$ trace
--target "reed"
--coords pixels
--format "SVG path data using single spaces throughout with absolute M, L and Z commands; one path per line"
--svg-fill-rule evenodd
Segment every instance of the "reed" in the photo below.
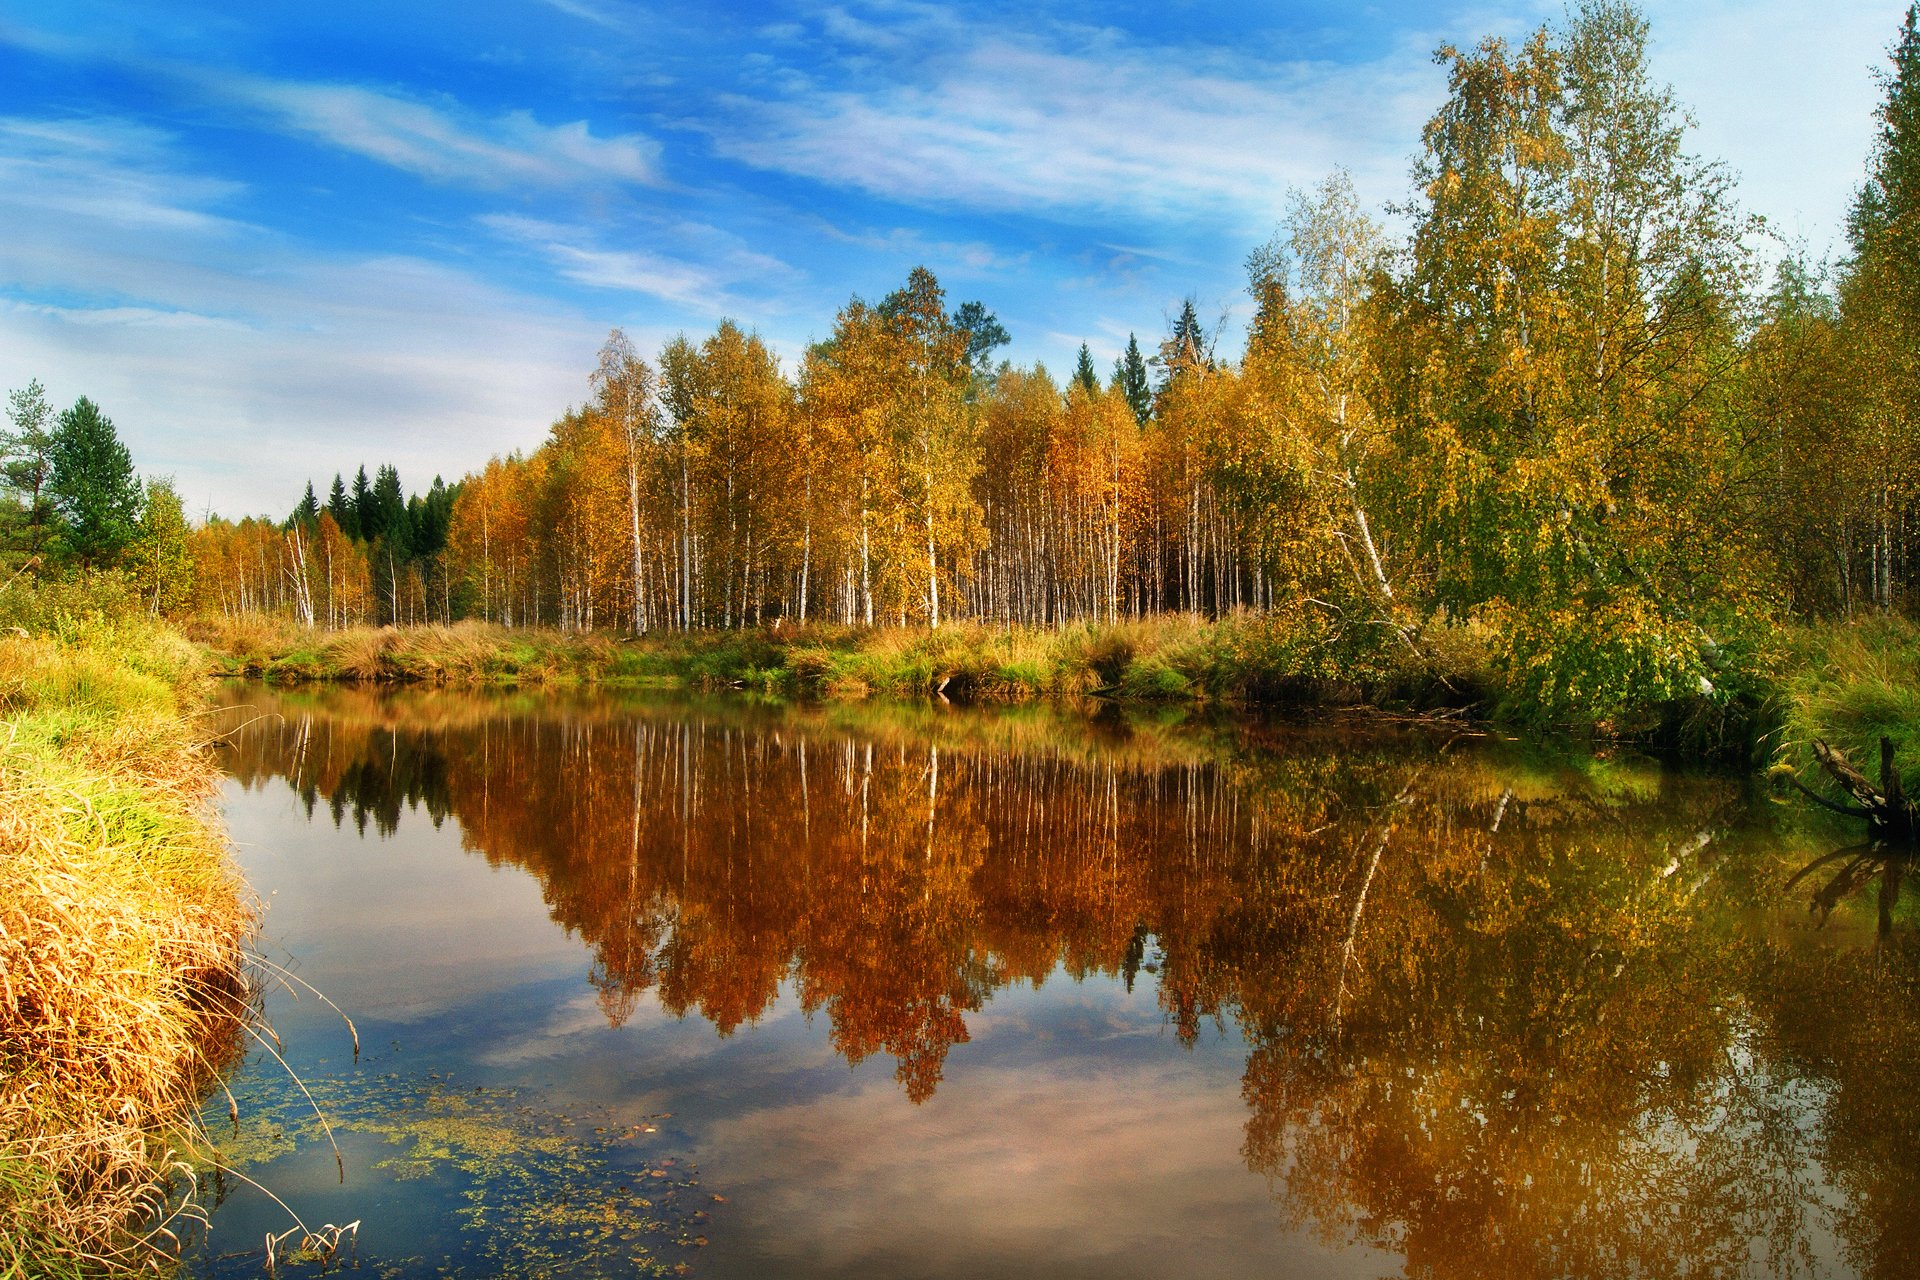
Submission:
M 194 1162 L 206 1148 L 195 1119 L 201 1099 L 238 1055 L 252 1010 L 242 951 L 254 915 L 209 805 L 214 773 L 205 751 L 205 721 L 197 718 L 204 660 L 195 648 L 156 624 L 63 608 L 40 612 L 36 627 L 0 634 L 0 988 L 0 1278 L 89 1275 L 139 1267 L 168 1254 L 181 1212 L 191 1213 Z

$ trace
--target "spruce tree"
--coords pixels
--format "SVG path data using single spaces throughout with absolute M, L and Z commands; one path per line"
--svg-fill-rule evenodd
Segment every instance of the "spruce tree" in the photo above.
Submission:
M 111 422 L 94 403 L 82 396 L 73 407 L 61 414 L 49 441 L 50 477 L 48 487 L 53 509 L 62 522 L 65 543 L 85 566 L 112 563 L 138 532 L 143 495 L 127 450 L 120 441 Z
M 326 509 L 342 532 L 349 538 L 359 538 L 357 515 L 348 496 L 341 475 L 336 473 L 331 487 Z
M 1144 426 L 1151 412 L 1152 404 L 1152 391 L 1145 361 L 1139 348 L 1136 335 L 1130 333 L 1126 352 L 1116 370 L 1121 391 L 1140 425 Z
M 1097 395 L 1100 388 L 1097 374 L 1094 367 L 1089 348 L 1083 341 L 1079 349 L 1073 380 L 1082 387 L 1089 396 Z
M 304 528 L 313 528 L 317 523 L 320 510 L 311 481 L 308 481 L 303 497 L 290 516 L 289 525 Z
M 364 541 L 370 541 L 380 533 L 380 526 L 374 498 L 364 465 L 360 465 L 353 484 L 351 499 L 353 515 L 351 526 L 345 526 L 352 537 Z
M 1920 214 L 1920 4 L 1910 5 L 1891 53 L 1892 71 L 1880 73 L 1886 96 L 1876 114 L 1879 122 L 1867 182 L 1855 196 L 1848 223 L 1849 239 L 1857 257 L 1910 242 L 1916 216 Z M 1909 258 L 1909 264 L 1920 272 L 1920 264 Z

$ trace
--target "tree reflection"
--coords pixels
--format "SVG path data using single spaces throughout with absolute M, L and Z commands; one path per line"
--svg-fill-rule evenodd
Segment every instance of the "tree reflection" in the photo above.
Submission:
M 1338 1243 L 1360 1240 L 1404 1253 L 1410 1276 L 1815 1275 L 1830 1232 L 1856 1271 L 1892 1275 L 1920 1250 L 1914 1140 L 1920 1132 L 1920 985 L 1910 938 L 1874 951 L 1750 928 L 1785 879 L 1775 841 L 1734 782 L 1605 765 L 1549 766 L 1437 736 L 1234 729 L 1185 734 L 1139 725 L 903 710 L 758 710 L 734 702 L 675 707 L 425 697 L 417 708 L 344 690 L 295 702 L 233 737 L 232 770 L 245 781 L 280 774 L 310 799 L 388 832 L 407 806 L 456 819 L 468 849 L 536 873 L 552 916 L 590 946 L 601 1008 L 617 1026 L 649 992 L 669 1013 L 701 1015 L 724 1037 L 768 1012 L 784 984 L 850 1063 L 884 1053 L 911 1100 L 931 1097 L 973 1014 L 1009 983 L 1153 972 L 1166 1020 L 1191 1045 L 1211 1022 L 1236 1025 L 1247 1039 L 1245 1160 L 1272 1183 L 1284 1213 Z

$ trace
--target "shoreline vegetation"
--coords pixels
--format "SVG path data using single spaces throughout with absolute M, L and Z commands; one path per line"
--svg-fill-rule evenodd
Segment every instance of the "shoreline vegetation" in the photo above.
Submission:
M 12 892 L 0 908 L 0 1022 L 0 1279 L 105 1274 L 154 1255 L 158 1227 L 192 1212 L 193 1173 L 215 1159 L 195 1120 L 200 1098 L 241 1054 L 252 1009 L 243 952 L 254 914 L 208 802 L 213 773 L 206 755 L 209 674 L 282 683 L 445 684 L 558 691 L 581 687 L 728 690 L 833 704 L 872 698 L 986 703 L 1252 709 L 1370 708 L 1506 725 L 1529 737 L 1553 736 L 1481 627 L 1429 627 L 1416 648 L 1395 640 L 1356 650 L 1264 614 L 1206 620 L 1184 616 L 1046 630 L 968 625 L 929 628 L 771 628 L 646 636 L 511 629 L 484 623 L 324 631 L 265 616 L 172 624 L 143 615 L 119 574 L 96 574 L 81 583 L 21 582 L 0 596 L 0 694 L 8 729 L 0 760 L 0 859 Z M 1598 740 L 1683 745 L 1677 731 L 1720 744 L 1723 762 L 1803 768 L 1815 736 L 1833 741 L 1861 761 L 1883 733 L 1896 741 L 1911 790 L 1920 790 L 1920 627 L 1893 617 L 1776 631 L 1749 668 L 1725 673 L 1751 691 L 1736 711 L 1704 696 L 1582 727 Z
M 215 772 L 207 751 L 205 656 L 173 630 L 133 611 L 113 619 L 95 609 L 69 613 L 64 592 L 15 588 L 0 602 L 0 907 L 0 1280 L 59 1280 L 145 1269 L 167 1257 L 174 1229 L 195 1215 L 195 1178 L 210 1150 L 196 1118 L 203 1097 L 240 1056 L 253 1007 L 243 948 L 256 916 L 246 889 L 228 860 L 226 839 L 211 804 Z
M 1813 778 L 1811 742 L 1828 741 L 1856 760 L 1876 759 L 1879 737 L 1889 737 L 1911 786 L 1920 789 L 1920 626 L 1898 617 L 1878 616 L 1775 629 L 1714 673 L 1733 694 L 1694 694 L 1659 703 L 1616 702 L 1610 717 L 1556 715 L 1531 673 L 1501 661 L 1499 638 L 1482 625 L 1427 627 L 1411 645 L 1390 637 L 1359 647 L 1269 613 L 1210 620 L 1182 615 L 1045 629 L 957 623 L 940 629 L 819 626 L 633 635 L 610 632 L 573 633 L 475 622 L 323 631 L 269 616 L 200 619 L 185 627 L 219 676 L 259 678 L 280 685 L 321 682 L 467 684 L 530 688 L 590 686 L 742 690 L 761 695 L 831 702 L 877 697 L 1002 704 L 1083 701 L 1274 712 L 1345 708 L 1471 720 L 1535 737 L 1568 737 L 1676 751 L 1752 768 L 1786 766 Z

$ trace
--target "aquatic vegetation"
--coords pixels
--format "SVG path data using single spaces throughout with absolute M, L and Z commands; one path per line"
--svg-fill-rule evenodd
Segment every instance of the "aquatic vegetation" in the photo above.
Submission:
M 350 1241 L 374 1267 L 397 1274 L 458 1278 L 485 1276 L 648 1277 L 679 1274 L 689 1256 L 705 1245 L 715 1196 L 703 1188 L 697 1169 L 681 1156 L 657 1152 L 660 1115 L 624 1119 L 597 1111 L 564 1115 L 521 1090 L 458 1084 L 445 1073 L 357 1075 L 310 1082 L 316 1108 L 271 1071 L 246 1075 L 235 1087 L 241 1125 L 226 1149 L 234 1172 L 272 1182 L 271 1162 L 302 1147 L 327 1140 L 320 1113 L 333 1134 L 352 1144 L 357 1159 L 347 1193 L 389 1207 L 403 1196 L 423 1196 L 440 1207 L 452 1231 L 414 1224 L 405 1257 L 378 1251 L 374 1243 L 382 1229 L 392 1239 L 397 1224 L 370 1217 Z M 277 1271 L 288 1276 L 323 1273 L 333 1264 L 343 1229 L 322 1229 L 315 1244 L 280 1256 Z

